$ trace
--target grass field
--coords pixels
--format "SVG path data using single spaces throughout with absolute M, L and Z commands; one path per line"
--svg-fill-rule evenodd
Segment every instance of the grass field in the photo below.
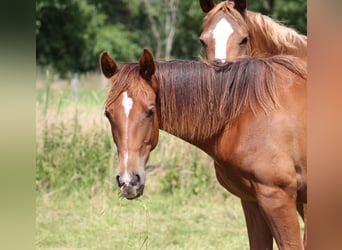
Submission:
M 213 170 L 213 164 L 208 156 L 191 145 L 161 131 L 158 146 L 151 154 L 147 169 L 147 177 L 144 195 L 137 200 L 129 201 L 119 196 L 115 185 L 115 175 L 117 158 L 108 123 L 103 114 L 103 104 L 107 90 L 97 84 L 93 84 L 85 79 L 80 83 L 79 99 L 75 103 L 69 83 L 57 83 L 37 86 L 36 121 L 36 143 L 37 147 L 36 168 L 36 249 L 45 249 L 190 249 L 248 249 L 248 236 L 239 199 L 226 192 L 217 182 Z
M 57 194 L 37 195 L 37 236 L 36 240 L 38 249 L 167 249 L 248 249 L 248 241 L 243 219 L 238 202 L 234 197 L 225 197 L 218 195 L 212 195 L 207 192 L 202 195 L 190 196 L 181 192 L 171 195 L 154 194 L 132 201 L 118 198 L 116 193 L 101 192 L 93 194 L 86 192 L 75 192 L 68 196 Z

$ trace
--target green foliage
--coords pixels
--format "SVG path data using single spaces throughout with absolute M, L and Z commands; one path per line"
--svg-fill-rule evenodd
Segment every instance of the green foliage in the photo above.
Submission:
M 199 194 L 203 192 L 201 191 L 206 191 L 210 186 L 212 181 L 211 177 L 211 173 L 209 172 L 208 168 L 204 166 L 197 163 L 197 161 L 194 161 L 191 167 L 191 187 L 193 194 Z
M 73 121 L 67 123 L 62 121 L 57 124 L 53 124 L 44 128 L 43 137 L 42 148 L 37 150 L 36 161 L 36 182 L 38 190 L 48 192 L 57 189 L 63 189 L 63 191 L 68 193 L 74 189 L 78 190 L 92 187 L 96 184 L 103 183 L 106 178 L 108 178 L 109 161 L 112 151 L 112 143 L 110 135 L 105 131 L 90 131 L 87 133 L 82 132 L 81 125 L 78 120 L 77 112 L 76 111 Z
M 164 176 L 160 179 L 161 185 L 161 193 L 173 194 L 181 190 L 186 193 L 193 195 L 198 195 L 202 193 L 207 191 L 212 185 L 215 180 L 212 174 L 209 170 L 207 166 L 204 166 L 198 163 L 196 156 L 193 156 L 193 162 L 190 168 L 190 174 L 186 174 L 181 170 L 186 168 L 186 166 L 179 166 L 177 157 L 171 162 L 166 166 L 166 172 Z
M 168 29 L 164 28 L 168 21 L 166 17 L 170 13 L 164 6 L 168 1 L 152 1 L 149 10 L 155 20 L 160 36 L 160 41 L 156 41 L 152 31 L 152 27 L 144 1 L 136 0 L 49 0 L 36 0 L 36 54 L 37 64 L 41 66 L 52 66 L 63 77 L 69 73 L 99 70 L 98 62 L 100 53 L 106 49 L 118 61 L 137 60 L 144 47 L 150 48 L 155 55 L 165 46 Z M 179 1 L 177 8 L 176 28 L 170 57 L 182 59 L 198 59 L 203 50 L 198 38 L 201 32 L 204 15 L 197 0 Z M 306 0 L 261 0 L 259 1 L 248 1 L 248 9 L 268 15 L 301 32 L 306 34 Z M 163 59 L 163 53 L 161 53 L 158 59 Z
M 202 46 L 199 41 L 199 37 L 202 31 L 202 27 L 203 19 L 205 15 L 200 8 L 199 1 L 195 0 L 196 1 L 180 1 L 179 8 L 179 17 L 177 20 L 177 27 L 174 44 L 172 52 L 172 56 L 175 58 L 184 59 L 188 59 L 197 60 L 203 52 Z
M 267 0 L 253 1 L 249 0 L 247 3 L 247 8 L 252 11 L 259 12 L 265 15 L 267 15 L 275 19 L 280 21 L 284 24 L 290 27 L 294 28 L 299 32 L 303 34 L 307 34 L 307 25 L 306 27 L 307 19 L 307 0 Z
M 112 27 L 112 25 L 105 26 L 99 30 L 96 36 L 96 39 L 94 47 L 94 53 L 100 55 L 103 51 L 107 51 L 111 56 L 117 60 L 127 61 L 131 60 L 137 60 L 142 52 L 141 48 L 133 41 L 137 41 L 138 39 L 137 33 L 126 31 L 124 25 L 120 24 Z
M 38 64 L 44 66 L 52 66 L 63 76 L 67 73 L 77 71 L 85 72 L 93 68 L 93 57 L 89 57 L 91 46 L 92 48 L 92 37 L 94 37 L 94 31 L 92 28 L 92 14 L 88 7 L 80 0 L 69 1 L 63 0 L 50 1 L 42 0 L 37 0 L 36 5 L 36 56 Z
M 294 0 L 290 1 L 277 1 L 275 7 L 274 13 L 273 13 L 272 17 L 278 20 L 282 20 L 282 22 L 286 25 L 296 29 L 299 32 L 303 34 L 307 34 L 307 1 L 305 0 Z
M 175 157 L 173 162 L 166 167 L 166 171 L 165 175 L 161 178 L 160 183 L 161 181 L 161 192 L 170 194 L 174 193 L 181 188 L 180 175 L 180 168 L 177 164 L 177 157 Z

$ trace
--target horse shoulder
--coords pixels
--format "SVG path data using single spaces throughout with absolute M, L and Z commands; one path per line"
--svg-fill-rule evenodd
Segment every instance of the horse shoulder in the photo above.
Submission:
M 296 127 L 293 126 L 293 120 L 296 117 L 286 115 L 282 112 L 275 112 L 271 115 L 267 115 L 262 113 L 256 116 L 250 113 L 249 117 L 240 118 L 239 122 L 221 135 L 216 151 L 218 153 L 215 155 L 216 161 L 226 168 L 225 172 L 235 173 L 242 177 L 238 181 L 245 184 L 247 188 L 254 189 L 251 185 L 251 180 L 269 185 L 281 186 L 292 185 L 297 185 L 297 170 L 301 173 L 306 172 L 306 167 L 301 161 L 302 154 L 297 152 L 301 150 L 302 143 L 296 139 Z

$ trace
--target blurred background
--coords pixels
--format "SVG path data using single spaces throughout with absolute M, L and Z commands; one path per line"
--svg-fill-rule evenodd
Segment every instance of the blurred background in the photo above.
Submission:
M 147 168 L 147 178 L 144 196 L 132 202 L 118 197 L 115 181 L 117 159 L 115 146 L 112 140 L 109 124 L 103 114 L 103 106 L 109 86 L 108 82 L 99 72 L 99 54 L 106 50 L 118 62 L 137 61 L 144 48 L 149 48 L 158 60 L 181 59 L 197 60 L 203 52 L 199 41 L 204 15 L 197 0 L 48 0 L 37 0 L 35 25 L 36 45 L 36 244 L 36 249 L 248 249 L 247 232 L 239 200 L 223 189 L 216 180 L 212 162 L 208 156 L 189 144 L 161 131 L 158 147 L 152 152 Z M 257 0 L 248 2 L 248 9 L 274 18 L 306 35 L 306 0 Z
M 199 0 L 189 0 L 185 1 L 175 0 L 58 0 L 51 1 L 46 0 L 36 0 L 36 56 L 38 69 L 50 67 L 63 76 L 70 72 L 84 73 L 98 71 L 98 61 L 99 55 L 104 49 L 118 61 L 137 60 L 144 47 L 150 48 L 157 59 L 197 59 L 201 52 L 201 45 L 199 41 L 204 14 L 199 6 Z M 248 2 L 248 9 L 268 15 L 306 35 L 306 0 L 255 0 Z

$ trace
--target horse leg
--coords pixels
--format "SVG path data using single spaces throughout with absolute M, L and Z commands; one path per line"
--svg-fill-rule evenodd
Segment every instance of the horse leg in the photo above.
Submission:
M 269 186 L 258 183 L 255 183 L 256 194 L 261 213 L 263 214 L 270 228 L 280 250 L 289 249 L 304 249 L 303 243 L 301 238 L 300 229 L 297 213 L 296 204 L 296 189 L 292 187 L 282 188 L 275 186 Z
M 257 203 L 253 202 L 246 201 L 241 199 L 241 202 L 245 216 L 247 227 L 248 232 L 250 249 L 253 250 L 265 249 L 271 250 L 273 247 L 273 236 L 263 216 L 260 211 L 259 207 Z

